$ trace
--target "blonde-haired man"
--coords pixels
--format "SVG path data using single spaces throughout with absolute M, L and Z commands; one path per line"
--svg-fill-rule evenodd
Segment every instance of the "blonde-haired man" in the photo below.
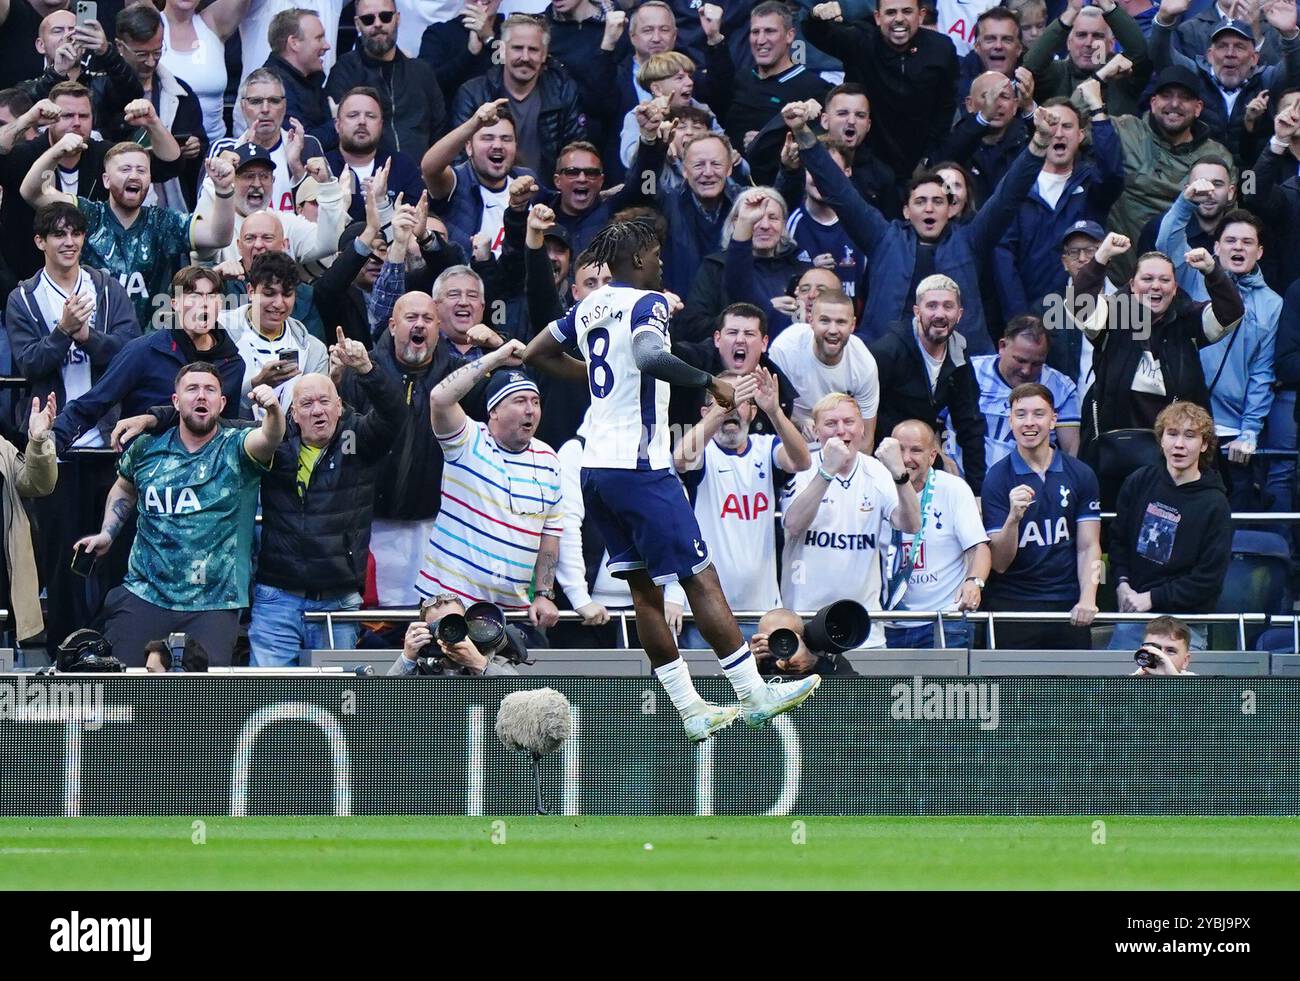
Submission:
M 812 419 L 819 446 L 812 454 L 812 467 L 796 475 L 783 498 L 783 525 L 785 533 L 781 591 L 783 606 L 798 611 L 811 611 L 841 599 L 854 599 L 873 612 L 881 610 L 881 546 L 887 544 L 893 527 L 912 535 L 920 530 L 920 503 L 904 464 L 898 442 L 891 437 L 882 440 L 873 458 L 861 452 L 865 435 L 862 414 L 856 399 L 846 393 L 834 392 L 823 397 L 813 408 Z M 884 635 L 879 625 L 874 625 L 866 647 L 884 647 Z

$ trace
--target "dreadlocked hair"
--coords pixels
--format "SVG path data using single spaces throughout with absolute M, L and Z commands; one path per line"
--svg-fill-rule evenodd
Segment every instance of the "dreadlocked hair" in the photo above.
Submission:
M 645 218 L 636 218 L 628 221 L 612 222 L 600 230 L 592 239 L 587 250 L 595 261 L 612 269 L 617 265 L 624 265 L 630 262 L 635 255 L 649 249 L 658 243 L 653 222 Z

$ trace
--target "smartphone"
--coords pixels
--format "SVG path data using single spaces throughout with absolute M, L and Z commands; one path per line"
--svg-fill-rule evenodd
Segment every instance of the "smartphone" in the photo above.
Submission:
M 75 22 L 78 27 L 85 25 L 89 21 L 98 21 L 97 2 L 87 2 L 87 0 L 79 0 L 76 5 L 76 18 Z
M 299 350 L 295 348 L 291 349 L 282 349 L 277 352 L 277 359 L 282 362 L 291 362 L 297 367 L 299 363 Z
M 87 578 L 93 573 L 97 565 L 98 558 L 93 552 L 80 548 L 74 548 L 74 552 L 71 565 L 72 572 L 80 577 Z

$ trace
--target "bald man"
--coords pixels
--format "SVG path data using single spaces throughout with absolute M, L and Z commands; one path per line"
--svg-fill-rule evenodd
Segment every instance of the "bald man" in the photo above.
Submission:
M 393 374 L 376 368 L 363 344 L 344 337 L 340 329 L 329 352 L 332 368 L 349 372 L 368 397 L 369 407 L 363 414 L 344 404 L 331 377 L 313 372 L 299 377 L 290 409 L 287 432 L 262 483 L 262 539 L 254 590 L 249 638 L 253 666 L 297 665 L 301 651 L 329 646 L 346 649 L 356 646 L 357 624 L 335 623 L 331 644 L 321 623 L 307 623 L 304 612 L 360 609 L 370 543 L 376 488 L 390 450 L 406 419 L 403 392 Z
M 762 674 L 775 674 L 801 677 L 815 671 L 820 674 L 851 675 L 858 674 L 844 657 L 829 654 L 821 655 L 810 650 L 805 641 L 805 625 L 803 619 L 794 611 L 784 608 L 775 608 L 766 613 L 759 621 L 756 632 L 749 641 L 751 651 L 758 662 L 759 669 Z M 797 651 L 788 658 L 778 658 L 772 653 L 770 645 L 772 632 L 782 629 L 791 630 L 797 637 L 799 642 Z
M 269 210 L 256 212 L 239 220 L 233 246 L 237 255 L 213 267 L 223 278 L 223 295 L 230 297 L 243 297 L 247 296 L 246 273 L 257 256 L 270 251 L 289 252 L 289 246 L 284 234 L 284 225 L 278 213 Z M 290 316 L 304 325 L 311 336 L 324 343 L 329 341 L 321 316 L 316 307 L 313 287 L 308 283 L 300 283 L 295 292 L 295 301 Z
M 964 105 L 965 110 L 936 159 L 958 161 L 972 172 L 973 187 L 968 190 L 978 205 L 988 198 L 1014 159 L 1028 142 L 1033 130 L 1032 116 L 1034 103 L 1029 89 L 1014 87 L 1012 79 L 999 71 L 986 71 L 974 79 Z M 1019 68 L 1020 75 L 1028 80 L 1028 71 Z
M 123 112 L 128 103 L 145 95 L 141 82 L 110 41 L 99 23 L 93 22 L 77 27 L 75 14 L 69 9 L 51 11 L 41 21 L 34 41 L 35 51 L 44 58 L 44 72 L 18 84 L 35 102 L 47 96 L 53 85 L 63 81 L 79 82 L 91 90 L 94 109 L 94 126 L 111 142 L 121 135 L 124 127 Z
M 898 441 L 910 482 L 921 502 L 921 530 L 914 535 L 895 530 L 886 562 L 891 574 L 886 589 L 886 608 L 913 611 L 978 611 L 984 586 L 991 569 L 991 551 L 975 497 L 966 481 L 935 466 L 940 446 L 932 426 L 912 418 L 896 425 L 891 435 Z M 886 644 L 892 648 L 935 648 L 941 646 L 935 622 L 899 621 L 885 626 Z M 944 622 L 944 647 L 968 647 L 973 639 L 970 624 L 948 621 Z
M 441 503 L 443 455 L 432 428 L 429 393 L 450 373 L 468 362 L 447 338 L 439 335 L 437 304 L 429 293 L 413 290 L 398 297 L 384 331 L 370 353 L 376 367 L 401 380 L 405 401 L 405 423 L 383 466 L 376 496 L 372 540 L 379 603 L 383 606 L 414 607 L 419 599 L 414 587 Z M 354 370 L 340 367 L 332 371 L 345 401 L 363 411 L 368 405 L 368 395 Z M 486 421 L 482 382 L 459 402 L 471 418 Z

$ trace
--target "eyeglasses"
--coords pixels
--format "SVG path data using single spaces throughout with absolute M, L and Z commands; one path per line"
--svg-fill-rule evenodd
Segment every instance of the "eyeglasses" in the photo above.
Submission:
M 124 48 L 135 58 L 141 61 L 149 63 L 156 63 L 160 61 L 163 55 L 163 48 L 145 51 L 139 50 L 123 45 Z
M 362 25 L 368 27 L 373 25 L 377 19 L 382 23 L 386 25 L 392 22 L 396 15 L 394 11 L 385 11 L 375 14 L 357 15 L 356 20 Z
M 603 169 L 596 167 L 562 167 L 558 172 L 560 176 L 575 178 L 581 175 L 590 178 L 595 178 L 603 175 Z
M 1076 260 L 1083 258 L 1093 258 L 1098 250 L 1096 246 L 1091 247 L 1073 248 L 1066 249 L 1064 253 L 1068 258 Z
M 285 97 L 248 97 L 246 96 L 244 100 L 253 108 L 260 108 L 265 105 L 273 108 L 282 105 L 285 101 Z

